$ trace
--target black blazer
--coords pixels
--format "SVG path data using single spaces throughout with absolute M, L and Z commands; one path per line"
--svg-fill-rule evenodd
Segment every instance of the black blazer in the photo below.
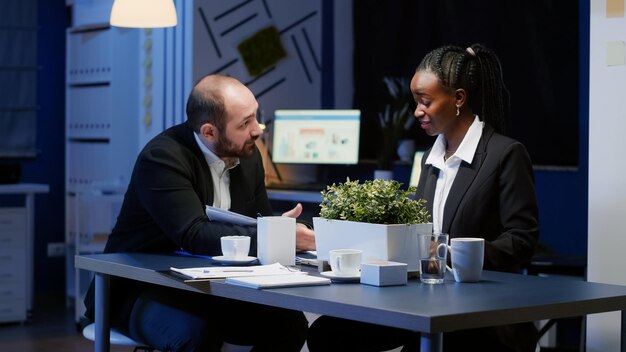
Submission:
M 485 237 L 485 262 L 484 266 L 485 270 L 519 271 L 522 265 L 531 259 L 539 237 L 538 212 L 534 184 L 534 178 L 530 158 L 525 148 L 521 143 L 497 133 L 489 126 L 485 124 L 472 164 L 462 162 L 445 204 L 442 225 L 442 232 L 449 233 L 451 237 Z M 424 164 L 431 150 L 424 154 L 422 161 L 422 170 L 415 198 L 425 198 L 428 210 L 432 212 L 432 206 L 439 169 L 431 165 Z
M 539 236 L 538 213 L 534 184 L 534 178 L 530 158 L 525 148 L 521 143 L 497 133 L 486 124 L 471 164 L 462 162 L 451 188 L 444 209 L 442 225 L 442 232 L 450 234 L 450 238 L 459 237 L 485 237 L 485 255 L 484 269 L 489 270 L 519 272 L 522 266 L 532 258 Z M 475 342 L 486 347 L 490 344 L 489 338 L 497 339 L 513 350 L 523 352 L 534 352 L 539 333 L 532 322 L 484 328 L 483 340 Z M 431 150 L 427 150 L 422 159 L 422 169 L 415 199 L 425 198 L 427 208 L 431 212 L 439 169 L 431 165 L 424 165 Z
M 118 219 L 106 246 L 105 252 L 162 252 L 182 249 L 191 253 L 214 255 L 220 255 L 220 237 L 230 235 L 248 235 L 252 237 L 251 245 L 256 244 L 256 228 L 227 225 L 209 221 L 205 214 L 205 205 L 213 205 L 214 191 L 209 167 L 194 137 L 192 129 L 186 124 L 180 124 L 163 132 L 148 143 L 140 153 L 137 159 Z M 256 149 L 252 157 L 240 159 L 240 164 L 230 171 L 231 211 L 257 218 L 257 213 L 272 215 L 264 184 L 264 171 L 260 154 Z
M 212 205 L 214 195 L 210 170 L 189 126 L 184 123 L 167 129 L 147 143 L 137 158 L 118 218 L 106 245 L 104 253 L 121 252 L 171 252 L 181 249 L 194 254 L 221 255 L 220 237 L 230 235 L 251 235 L 251 254 L 256 254 L 256 226 L 237 226 L 208 221 L 205 211 L 205 205 Z M 257 218 L 257 214 L 272 215 L 264 183 L 264 172 L 260 151 L 256 150 L 250 158 L 240 158 L 240 164 L 230 171 L 231 211 Z M 115 312 L 111 318 L 113 324 L 124 327 L 133 304 L 145 284 L 114 278 L 111 282 L 111 312 Z M 85 298 L 88 317 L 93 317 L 93 286 Z

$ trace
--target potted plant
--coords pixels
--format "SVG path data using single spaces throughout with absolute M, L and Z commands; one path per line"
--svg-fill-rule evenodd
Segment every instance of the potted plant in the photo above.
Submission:
M 409 87 L 409 79 L 402 77 L 384 77 L 383 80 L 385 84 L 391 101 L 386 105 L 383 111 L 379 113 L 379 122 L 381 129 L 383 143 L 377 161 L 378 170 L 391 170 L 397 154 L 397 150 L 399 141 L 406 137 L 406 132 L 415 122 L 409 107 L 409 103 L 412 99 L 411 93 Z
M 424 200 L 413 200 L 409 196 L 415 192 L 415 186 L 402 190 L 402 184 L 393 180 L 369 180 L 362 183 L 348 179 L 345 182 L 328 186 L 322 193 L 323 200 L 320 206 L 320 216 L 313 218 L 318 259 L 328 261 L 328 253 L 331 249 L 350 248 L 363 250 L 362 262 L 383 261 L 393 261 L 407 263 L 409 272 L 419 271 L 418 234 L 432 234 L 432 225 L 429 214 L 424 205 Z

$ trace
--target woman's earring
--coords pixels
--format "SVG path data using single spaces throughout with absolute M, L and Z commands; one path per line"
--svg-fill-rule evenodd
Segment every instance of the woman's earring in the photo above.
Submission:
M 459 116 L 460 114 L 460 107 L 458 106 L 456 106 L 456 116 Z

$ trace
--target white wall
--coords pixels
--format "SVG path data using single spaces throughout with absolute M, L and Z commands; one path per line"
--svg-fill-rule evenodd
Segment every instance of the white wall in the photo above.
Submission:
M 588 281 L 626 285 L 626 278 L 624 274 L 626 241 L 626 166 L 622 152 L 626 150 L 626 109 L 624 105 L 626 98 L 626 68 L 625 64 L 607 65 L 607 46 L 616 41 L 623 43 L 626 39 L 626 20 L 623 16 L 607 18 L 607 4 L 616 0 L 591 0 L 590 36 L 589 145 L 589 178 Z M 594 352 L 618 351 L 620 347 L 620 313 L 589 315 L 587 326 L 587 351 Z M 624 55 L 623 51 L 616 56 L 623 59 Z M 578 103 L 572 100 L 563 104 Z

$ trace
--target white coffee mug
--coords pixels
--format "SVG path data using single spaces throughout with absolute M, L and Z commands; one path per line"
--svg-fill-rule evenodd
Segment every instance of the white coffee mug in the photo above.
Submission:
M 480 281 L 483 267 L 484 257 L 484 238 L 461 237 L 459 238 L 452 238 L 450 241 L 450 248 L 452 271 L 456 282 L 476 282 Z
M 333 274 L 339 276 L 358 276 L 360 272 L 362 254 L 362 250 L 352 249 L 336 249 L 329 251 L 329 262 Z
M 250 236 L 222 236 L 221 239 L 221 245 L 222 253 L 225 259 L 236 260 L 243 260 L 248 256 L 250 248 Z

